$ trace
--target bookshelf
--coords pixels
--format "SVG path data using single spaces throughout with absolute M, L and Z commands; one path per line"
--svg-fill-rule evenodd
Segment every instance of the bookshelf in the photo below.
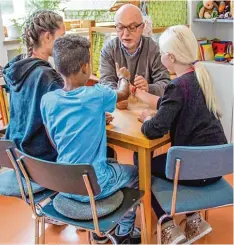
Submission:
M 233 127 L 234 105 L 233 101 L 234 75 L 234 67 L 229 63 L 221 63 L 213 61 L 204 61 L 203 63 L 210 74 L 213 80 L 214 85 L 216 94 L 222 113 L 221 123 L 222 123 L 226 136 L 229 142 L 233 142 Z M 201 19 L 197 18 L 196 13 L 196 8 L 199 1 L 188 0 L 189 4 L 189 24 L 196 37 L 199 38 L 207 37 L 209 39 L 217 38 L 224 41 L 233 41 L 233 35 L 234 19 L 219 19 L 213 20 Z
M 195 18 L 194 17 L 193 22 L 197 22 L 210 23 L 214 23 L 212 24 L 217 23 L 228 23 L 233 24 L 234 22 L 234 20 L 232 19 L 205 19 Z

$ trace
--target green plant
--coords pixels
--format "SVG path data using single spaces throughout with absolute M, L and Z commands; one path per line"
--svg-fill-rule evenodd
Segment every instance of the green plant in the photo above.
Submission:
M 10 19 L 11 25 L 15 27 L 20 31 L 21 31 L 24 24 L 24 19 L 22 18 L 16 18 L 18 19 L 14 18 L 12 19 Z
M 25 19 L 23 18 L 14 18 L 9 20 L 11 24 L 11 26 L 16 27 L 19 32 L 19 36 L 20 44 L 19 48 L 17 50 L 19 54 L 21 53 L 22 49 L 22 36 L 21 36 L 23 28 L 25 21 Z
M 60 8 L 60 4 L 68 2 L 68 0 L 27 0 L 26 3 L 26 7 L 28 10 L 29 14 L 35 11 L 36 10 L 46 9 L 54 11 L 63 11 Z

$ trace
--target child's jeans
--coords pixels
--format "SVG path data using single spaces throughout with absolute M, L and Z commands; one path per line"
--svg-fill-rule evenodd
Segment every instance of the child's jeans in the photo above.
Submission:
M 97 196 L 96 195 L 95 200 L 102 199 L 111 195 L 122 188 L 127 187 L 131 188 L 138 189 L 139 182 L 138 173 L 138 169 L 137 167 L 132 165 L 120 164 L 113 159 L 108 159 L 108 163 L 111 169 L 112 175 L 107 185 L 103 188 L 101 193 Z M 122 236 L 128 234 L 131 230 L 134 225 L 135 220 L 136 216 L 136 208 L 138 207 L 135 207 L 127 213 L 119 223 L 117 234 Z M 77 195 L 71 194 L 67 194 L 66 192 L 65 196 L 79 201 L 85 201 L 83 200 L 85 199 L 81 200 Z

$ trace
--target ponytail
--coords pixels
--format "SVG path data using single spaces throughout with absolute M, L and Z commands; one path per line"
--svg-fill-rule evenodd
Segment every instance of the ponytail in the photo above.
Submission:
M 210 75 L 201 62 L 196 62 L 194 65 L 195 71 L 197 78 L 199 84 L 203 92 L 205 98 L 206 104 L 210 112 L 212 112 L 215 116 L 217 119 L 221 118 L 221 114 L 220 110 L 217 105 L 217 102 L 214 89 L 213 82 Z
M 180 25 L 170 27 L 160 36 L 159 40 L 160 50 L 164 53 L 172 53 L 175 57 L 176 61 L 181 64 L 194 66 L 198 82 L 203 92 L 205 99 L 207 107 L 215 116 L 216 118 L 220 118 L 221 116 L 220 110 L 218 109 L 212 80 L 208 72 L 205 68 L 200 62 L 196 60 L 198 51 L 198 46 L 196 38 L 192 31 L 186 26 Z

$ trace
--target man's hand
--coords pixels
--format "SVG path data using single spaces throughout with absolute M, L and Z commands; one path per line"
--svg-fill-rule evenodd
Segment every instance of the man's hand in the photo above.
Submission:
M 136 75 L 134 81 L 134 85 L 138 88 L 147 92 L 149 91 L 149 86 L 147 80 L 144 79 L 144 77 Z
M 110 113 L 107 112 L 105 113 L 106 117 L 106 125 L 110 124 L 110 122 L 112 122 L 114 118 Z
M 146 119 L 150 119 L 149 120 L 156 114 L 151 111 L 153 110 L 151 110 L 146 109 L 142 111 L 138 117 L 138 120 L 143 123 Z
M 118 109 L 123 110 L 128 108 L 128 100 L 123 100 L 125 101 L 118 102 L 116 106 Z
M 125 67 L 119 68 L 119 64 L 117 63 L 115 63 L 116 69 L 116 73 L 118 78 L 124 77 L 125 78 L 129 80 L 130 80 L 130 74 L 129 70 Z

